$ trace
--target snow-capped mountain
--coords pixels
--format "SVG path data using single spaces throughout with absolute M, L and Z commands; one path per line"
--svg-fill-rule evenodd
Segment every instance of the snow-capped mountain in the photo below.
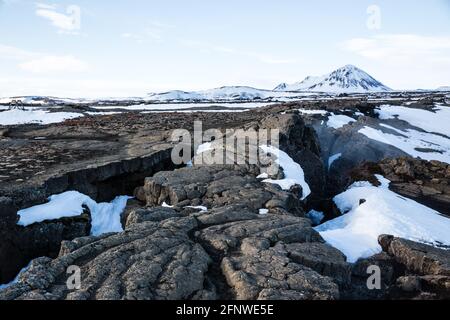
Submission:
M 450 86 L 441 86 L 443 87 L 439 87 L 437 90 L 437 91 L 441 91 L 450 92 Z
M 188 92 L 178 90 L 161 93 L 152 93 L 148 95 L 147 100 L 160 101 L 235 101 L 265 99 L 271 96 L 273 92 L 269 90 L 258 89 L 245 86 L 227 86 L 208 90 Z
M 330 73 L 330 74 L 318 77 L 308 77 L 304 80 L 290 85 L 282 84 L 273 89 L 276 91 L 301 91 L 322 92 L 345 93 L 386 92 L 392 90 L 381 83 L 362 70 L 352 65 L 347 65 Z
M 180 101 L 189 100 L 196 101 L 203 100 L 203 97 L 199 94 L 195 92 L 189 92 L 178 90 L 174 90 L 172 91 L 160 93 L 152 93 L 148 95 L 148 100 L 169 101 Z
M 289 90 L 288 89 L 289 85 L 286 83 L 282 83 L 280 84 L 276 87 L 275 87 L 273 91 L 291 91 Z

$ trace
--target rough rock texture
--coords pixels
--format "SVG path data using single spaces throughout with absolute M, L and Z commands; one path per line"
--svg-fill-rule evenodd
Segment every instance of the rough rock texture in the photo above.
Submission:
M 129 222 L 126 232 L 115 234 L 110 234 L 99 237 L 80 238 L 70 242 L 63 242 L 59 257 L 54 260 L 44 258 L 35 260 L 29 270 L 23 275 L 21 284 L 13 286 L 0 293 L 0 297 L 6 299 L 145 299 L 187 299 L 196 295 L 205 294 L 204 274 L 207 270 L 210 259 L 201 246 L 189 240 L 188 233 L 197 227 L 195 218 L 171 218 L 177 213 L 166 210 L 166 218 L 162 212 L 156 212 L 161 221 L 154 217 L 149 221 L 138 223 Z M 81 289 L 73 291 L 67 289 L 65 284 L 67 277 L 66 268 L 72 264 L 81 267 Z
M 391 181 L 390 189 L 397 193 L 423 204 L 449 216 L 450 216 L 450 165 L 437 161 L 427 161 L 409 158 L 397 158 L 395 159 L 386 159 L 377 163 L 365 163 L 359 168 L 353 170 L 351 176 L 353 181 L 369 181 L 376 185 L 380 184 L 373 174 L 380 174 Z
M 0 252 L 0 283 L 4 283 L 8 282 L 18 274 L 17 266 L 26 266 L 32 258 L 43 256 L 56 257 L 59 251 L 60 245 L 63 240 L 68 240 L 89 235 L 91 227 L 90 216 L 86 213 L 81 216 L 37 223 L 26 227 L 19 226 L 11 221 L 1 219 L 0 222 Z
M 411 298 L 420 299 L 446 299 L 450 298 L 450 255 L 449 251 L 403 239 L 384 235 L 379 237 L 379 241 L 384 251 L 394 258 L 396 262 L 402 265 L 406 268 L 407 272 L 404 276 L 398 278 L 396 284 L 396 289 L 411 296 Z
M 49 126 L 20 126 L 8 128 L 0 137 L 0 145 L 5 151 L 0 160 L 8 165 L 16 163 L 7 177 L 0 175 L 0 273 L 2 282 L 7 282 L 35 256 L 48 256 L 34 260 L 29 268 L 21 274 L 17 283 L 0 292 L 0 299 L 294 299 L 362 299 L 410 298 L 429 299 L 448 297 L 448 252 L 390 237 L 379 238 L 385 252 L 350 266 L 343 254 L 326 244 L 303 215 L 312 207 L 322 206 L 331 213 L 333 206 L 326 201 L 331 186 L 340 188 L 350 180 L 346 171 L 336 185 L 326 176 L 328 154 L 344 146 L 349 154 L 358 151 L 347 165 L 348 171 L 368 157 L 377 161 L 387 155 L 400 156 L 397 149 L 366 142 L 353 132 L 359 127 L 348 127 L 333 135 L 328 144 L 319 145 L 325 135 L 310 128 L 293 109 L 322 106 L 314 101 L 259 109 L 241 113 L 151 114 L 128 113 L 102 117 L 87 117 Z M 204 129 L 213 128 L 281 128 L 280 147 L 302 166 L 313 193 L 304 201 L 299 200 L 302 189 L 297 186 L 285 191 L 274 185 L 263 183 L 256 177 L 265 166 L 260 163 L 253 164 L 243 155 L 244 163 L 239 165 L 196 165 L 176 170 L 167 163 L 172 145 L 169 141 L 171 130 L 181 128 L 191 130 L 194 119 L 204 121 Z M 43 202 L 48 195 L 72 188 L 90 195 L 97 200 L 106 200 L 114 195 L 128 193 L 134 192 L 136 200 L 129 204 L 122 217 L 125 232 L 97 237 L 88 236 L 89 216 L 77 217 L 69 221 L 50 221 L 21 229 L 16 226 L 18 208 Z M 406 165 L 390 165 L 392 177 L 393 185 L 414 181 L 408 177 L 423 181 L 423 185 L 440 191 L 440 196 L 433 195 L 429 200 L 435 204 L 447 194 L 445 188 L 436 189 L 443 182 L 432 179 L 447 179 L 448 168 L 434 163 L 424 163 L 420 180 L 416 175 L 421 169 L 405 170 Z M 338 99 L 328 103 L 329 111 L 354 107 L 366 116 L 373 116 L 374 104 L 358 99 Z M 382 274 L 382 290 L 370 291 L 366 287 L 367 269 L 371 264 L 380 266 Z M 70 275 L 65 272 L 70 265 L 80 266 L 81 289 L 70 289 L 65 285 Z M 25 160 L 34 148 L 38 149 L 36 169 Z M 28 255 L 21 256 L 11 248 L 21 248 Z M 5 263 L 11 255 L 23 260 Z M 270 174 L 272 178 L 283 178 L 283 172 Z M 46 164 L 42 164 L 46 154 L 51 156 Z M 268 209 L 268 214 L 260 214 L 260 209 Z M 15 181 L 13 190 L 7 187 Z M 172 207 L 161 207 L 164 202 Z
M 222 260 L 221 267 L 223 273 L 229 285 L 235 294 L 236 299 L 245 300 L 274 300 L 286 299 L 295 300 L 333 300 L 339 298 L 339 292 L 337 284 L 330 278 L 323 276 L 309 268 L 290 260 L 282 243 L 279 243 L 273 247 L 261 250 L 254 253 L 227 257 Z
M 0 298 L 7 299 L 207 299 L 221 298 L 230 299 L 339 299 L 339 284 L 346 281 L 345 270 L 349 270 L 344 257 L 325 245 L 321 237 L 311 226 L 311 222 L 304 217 L 304 204 L 299 199 L 299 188 L 293 188 L 289 191 L 282 191 L 278 186 L 263 183 L 256 176 L 259 172 L 257 165 L 228 166 L 206 166 L 202 165 L 170 171 L 162 171 L 146 179 L 144 186 L 136 190 L 136 195 L 146 202 L 148 208 L 132 210 L 126 214 L 125 232 L 98 237 L 86 237 L 63 243 L 57 259 L 36 259 L 30 269 L 23 273 L 19 282 L 0 293 Z M 304 140 L 305 134 L 285 129 L 283 144 L 285 150 L 302 150 L 306 148 L 315 154 L 317 146 L 313 141 Z M 73 291 L 63 286 L 68 276 L 64 272 L 69 265 L 78 265 L 81 269 L 82 289 Z M 269 117 L 267 121 L 275 127 L 276 122 L 301 129 L 304 124 L 297 115 L 288 115 L 275 118 Z M 268 208 L 269 214 L 259 214 L 261 208 Z M 159 207 L 164 202 L 173 208 Z M 207 211 L 194 208 L 198 206 L 206 207 Z M 333 269 L 339 270 L 334 279 Z M 309 248 L 300 245 L 311 243 Z M 335 264 L 329 259 L 337 259 Z
M 423 244 L 387 235 L 383 235 L 379 237 L 379 242 L 383 249 L 383 252 L 368 259 L 362 259 L 352 266 L 352 279 L 351 286 L 342 292 L 342 297 L 350 299 L 416 299 L 425 300 L 446 299 L 450 298 L 450 251 Z M 369 266 L 379 266 L 381 273 L 381 290 L 369 290 L 366 283 L 368 275 L 367 272 Z

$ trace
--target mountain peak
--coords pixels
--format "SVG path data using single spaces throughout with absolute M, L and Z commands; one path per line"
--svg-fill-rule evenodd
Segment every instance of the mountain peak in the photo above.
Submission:
M 391 89 L 382 84 L 364 71 L 353 65 L 349 64 L 334 71 L 327 75 L 320 77 L 313 77 L 309 76 L 302 81 L 292 85 L 288 85 L 283 89 L 278 89 L 278 91 L 306 91 L 323 92 L 346 93 L 353 93 L 376 92 L 390 91 Z

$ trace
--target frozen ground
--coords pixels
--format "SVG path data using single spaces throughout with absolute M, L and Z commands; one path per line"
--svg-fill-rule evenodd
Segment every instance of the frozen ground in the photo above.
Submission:
M 224 109 L 224 110 L 236 108 L 241 109 L 252 109 L 266 106 L 275 104 L 274 103 L 264 102 L 252 102 L 248 103 L 165 103 L 143 104 L 135 105 L 99 106 L 92 107 L 99 110 L 107 110 L 120 109 L 136 111 L 150 111 L 161 110 L 174 111 L 178 110 L 211 108 L 218 109 Z
M 450 137 L 450 108 L 448 107 L 436 106 L 433 111 L 429 110 L 415 109 L 402 106 L 397 106 L 383 105 L 375 111 L 382 120 L 398 118 L 398 119 L 403 120 L 411 124 L 428 132 L 433 132 L 442 134 Z
M 388 125 L 382 124 L 383 130 L 380 130 L 367 126 L 359 130 L 360 133 L 371 139 L 387 144 L 391 145 L 403 151 L 412 156 L 426 160 L 437 160 L 443 162 L 450 163 L 450 139 L 443 136 L 430 133 L 417 131 L 412 129 L 400 130 Z
M 39 124 L 46 124 L 57 123 L 62 122 L 68 119 L 72 119 L 77 118 L 84 115 L 80 113 L 62 112 L 51 112 L 44 110 L 28 108 L 23 110 L 14 109 L 0 112 L 0 125 L 13 125 L 34 123 Z

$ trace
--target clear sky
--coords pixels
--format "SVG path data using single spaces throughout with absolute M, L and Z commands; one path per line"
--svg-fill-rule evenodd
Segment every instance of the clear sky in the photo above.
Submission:
M 25 95 L 47 95 L 81 97 L 130 96 L 141 96 L 147 93 L 174 89 L 189 90 L 207 89 L 224 85 L 245 85 L 271 89 L 281 82 L 297 82 L 309 75 L 322 75 L 347 64 L 354 64 L 394 89 L 435 88 L 450 84 L 450 0 L 367 0 L 315 1 L 285 0 L 272 1 L 252 0 L 157 0 L 70 0 L 43 2 L 28 0 L 0 0 L 0 96 Z

